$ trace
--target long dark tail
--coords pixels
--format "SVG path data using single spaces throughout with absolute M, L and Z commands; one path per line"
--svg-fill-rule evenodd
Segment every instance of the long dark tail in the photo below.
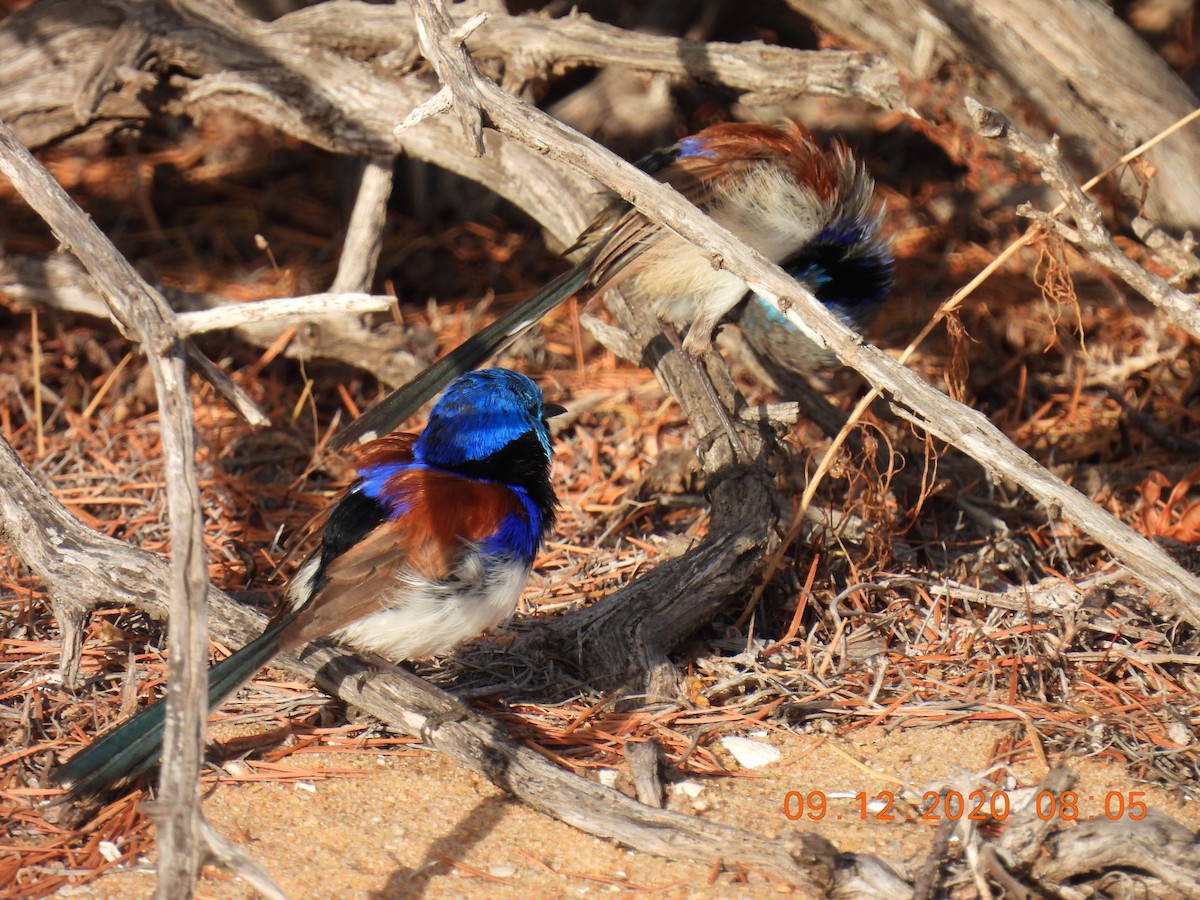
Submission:
M 580 263 L 542 288 L 522 304 L 476 334 L 406 384 L 398 388 L 333 437 L 329 445 L 334 449 L 343 448 L 369 435 L 375 437 L 385 435 L 400 425 L 454 378 L 475 368 L 535 324 L 557 306 L 584 288 L 588 283 L 593 265 L 605 242 L 600 240 Z
M 51 776 L 52 783 L 68 790 L 65 799 L 74 800 L 99 795 L 126 784 L 157 761 L 162 751 L 166 704 L 160 700 L 143 709 L 130 719 L 77 754 Z M 209 669 L 207 703 L 210 711 L 216 708 L 270 660 L 279 650 L 281 633 L 295 616 L 288 615 L 272 625 L 259 637 L 226 659 Z

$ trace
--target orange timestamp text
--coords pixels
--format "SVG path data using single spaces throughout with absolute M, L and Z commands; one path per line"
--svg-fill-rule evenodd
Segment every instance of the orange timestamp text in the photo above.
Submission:
M 851 806 L 845 814 L 834 811 L 824 791 L 789 791 L 784 795 L 783 814 L 790 820 L 856 819 L 886 822 L 925 822 L 937 824 L 946 819 L 974 821 L 1005 821 L 1013 811 L 1008 793 L 1004 791 L 972 791 L 965 795 L 958 791 L 927 791 L 922 796 L 921 809 L 912 813 L 905 813 L 896 808 L 896 796 L 885 789 L 872 795 L 864 790 L 853 795 Z M 1036 795 L 1034 811 L 1040 820 L 1082 821 L 1128 819 L 1138 821 L 1146 818 L 1148 811 L 1142 791 L 1108 791 L 1103 794 L 1082 796 L 1074 791 L 1055 792 L 1041 791 Z M 1100 803 L 1100 812 L 1093 813 L 1081 812 L 1081 803 L 1086 800 L 1090 804 Z

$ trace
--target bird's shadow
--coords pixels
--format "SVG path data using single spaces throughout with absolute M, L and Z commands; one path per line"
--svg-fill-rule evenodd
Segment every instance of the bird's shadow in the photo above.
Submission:
M 384 887 L 367 895 L 373 900 L 396 900 L 425 896 L 433 877 L 447 874 L 452 868 L 452 860 L 461 859 L 471 847 L 483 841 L 496 827 L 511 802 L 503 796 L 486 797 L 478 803 L 449 830 L 431 844 L 422 862 L 414 867 L 400 867 L 390 875 Z M 415 826 L 430 823 L 415 820 L 408 824 Z M 432 823 L 440 827 L 445 821 L 438 819 Z

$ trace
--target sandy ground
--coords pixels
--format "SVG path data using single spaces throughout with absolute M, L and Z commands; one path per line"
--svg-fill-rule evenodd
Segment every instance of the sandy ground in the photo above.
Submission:
M 228 784 L 216 787 L 204 806 L 211 823 L 264 864 L 289 897 L 402 898 L 416 897 L 489 898 L 606 896 L 638 891 L 670 898 L 799 895 L 791 888 L 756 873 L 714 873 L 712 861 L 671 861 L 642 854 L 584 833 L 510 801 L 483 778 L 433 754 L 419 753 L 407 758 L 344 754 L 302 757 L 306 766 L 360 769 L 365 777 L 324 780 L 302 785 Z M 670 807 L 770 836 L 809 826 L 842 850 L 878 855 L 910 877 L 929 850 L 937 822 L 904 821 L 910 810 L 898 805 L 894 822 L 863 818 L 853 794 L 899 790 L 896 779 L 918 789 L 934 789 L 982 770 L 1003 728 L 990 724 L 897 729 L 863 728 L 848 738 L 772 733 L 763 738 L 782 752 L 780 760 L 746 776 L 704 780 L 697 796 L 674 792 Z M 1145 791 L 1144 803 L 1200 830 L 1200 804 L 1132 780 L 1121 765 L 1090 760 L 1067 761 L 1079 777 L 1080 817 L 1103 817 L 1107 792 Z M 70 893 L 73 897 L 118 898 L 150 896 L 155 882 L 149 860 L 134 870 L 114 873 Z M 793 822 L 784 813 L 785 798 L 790 791 L 825 796 L 826 817 L 818 823 Z M 197 894 L 204 898 L 238 898 L 255 896 L 245 885 L 209 868 Z M 1045 770 L 1033 761 L 1013 767 L 1022 784 L 1034 784 Z

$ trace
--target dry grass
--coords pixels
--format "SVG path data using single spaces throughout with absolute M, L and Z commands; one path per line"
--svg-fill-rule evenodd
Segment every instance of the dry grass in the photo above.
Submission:
M 1193 792 L 1200 779 L 1200 649 L 1195 632 L 1155 615 L 1155 599 L 1120 579 L 1098 549 L 1014 492 L 875 407 L 860 426 L 868 453 L 841 456 L 770 583 L 752 587 L 677 660 L 685 669 L 684 696 L 617 704 L 567 665 L 535 672 L 505 650 L 512 634 L 577 605 L 595 603 L 705 532 L 703 487 L 683 461 L 695 441 L 680 413 L 648 375 L 598 349 L 567 306 L 508 363 L 536 375 L 548 398 L 577 408 L 560 439 L 553 470 L 563 510 L 528 592 L 529 615 L 451 658 L 419 667 L 501 718 L 515 735 L 570 768 L 614 767 L 630 741 L 657 740 L 678 772 L 712 775 L 730 771 L 717 737 L 761 727 L 839 734 L 865 727 L 930 728 L 967 719 L 1011 723 L 1010 737 L 995 747 L 992 776 L 999 783 L 1015 759 L 1088 755 L 1120 761 L 1134 777 Z M 912 363 L 923 376 L 981 408 L 1019 444 L 1146 535 L 1165 538 L 1194 566 L 1200 531 L 1200 350 L 1066 249 L 1046 242 L 997 273 L 964 307 L 954 328 L 931 337 Z M 211 122 L 182 148 L 151 136 L 103 153 L 48 153 L 52 169 L 135 260 L 148 260 L 171 285 L 252 300 L 320 287 L 331 277 L 341 218 L 328 159 L 228 120 Z M 8 556 L 0 557 L 0 883 L 16 896 L 43 896 L 140 855 L 149 840 L 138 791 L 120 798 L 80 831 L 61 831 L 38 807 L 46 769 L 161 689 L 161 628 L 130 609 L 102 611 L 92 622 L 78 695 L 58 681 L 56 628 L 37 585 Z M 103 323 L 23 309 L 0 293 L 0 434 L 89 527 L 166 554 L 157 416 L 141 360 Z M 362 373 L 304 368 L 267 353 L 223 346 L 229 371 L 278 425 L 255 434 L 194 380 L 210 578 L 221 588 L 269 606 L 286 580 L 276 568 L 306 522 L 350 475 L 344 461 L 315 454 L 334 414 L 368 404 L 377 387 Z M 937 305 L 1016 234 L 1006 191 L 1029 183 L 959 134 L 960 163 L 985 199 L 950 210 L 952 161 L 917 189 L 879 163 L 900 259 L 896 297 L 869 336 L 884 346 L 904 346 Z M 407 320 L 420 322 L 427 295 L 444 299 L 433 323 L 444 347 L 464 337 L 479 300 L 507 306 L 554 267 L 525 227 L 497 220 L 439 227 L 393 215 L 384 261 Z M 237 759 L 209 776 L 219 780 L 310 779 L 353 774 L 304 768 L 298 754 L 312 749 L 404 753 L 409 740 L 366 722 L 352 723 L 308 686 L 270 680 L 270 670 L 221 712 L 224 757 Z M 828 439 L 803 424 L 790 433 L 775 463 L 785 523 Z M 10 253 L 45 254 L 54 246 L 44 228 L 0 185 Z M 830 397 L 848 409 L 862 391 L 854 377 L 829 374 Z M 897 464 L 880 472 L 869 450 L 890 447 Z M 753 402 L 770 396 L 742 372 L 739 380 Z

